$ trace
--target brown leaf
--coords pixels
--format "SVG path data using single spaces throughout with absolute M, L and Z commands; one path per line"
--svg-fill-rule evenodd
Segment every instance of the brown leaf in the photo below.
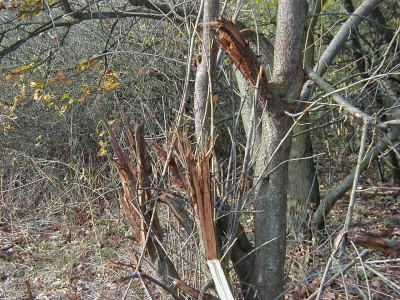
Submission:
M 79 300 L 79 299 L 75 292 L 70 292 L 66 294 L 67 299 L 72 300 Z
M 331 291 L 326 291 L 323 296 L 323 299 L 326 300 L 338 299 L 337 296 L 337 292 L 333 290 L 329 290 Z

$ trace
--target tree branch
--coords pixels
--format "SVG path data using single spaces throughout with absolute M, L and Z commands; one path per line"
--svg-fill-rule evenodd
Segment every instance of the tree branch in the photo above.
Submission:
M 336 102 L 338 104 L 341 106 L 348 112 L 358 119 L 363 119 L 366 121 L 370 121 L 374 120 L 374 118 L 355 107 L 344 98 L 337 92 L 336 93 L 336 89 L 329 84 L 321 77 L 309 67 L 305 67 L 306 72 L 314 82 L 331 96 Z
M 369 15 L 375 7 L 384 0 L 367 0 L 361 4 L 341 27 L 339 31 L 335 36 L 321 57 L 319 61 L 314 68 L 316 74 L 323 76 L 333 61 L 348 38 L 351 32 L 351 30 L 358 26 L 363 19 L 363 17 Z M 310 81 L 307 81 L 303 86 L 300 97 L 300 101 L 304 102 L 308 101 L 312 92 L 312 88 L 310 88 Z
M 68 14 L 73 12 L 70 6 L 70 2 L 69 4 L 68 0 L 60 0 L 60 2 L 63 8 L 65 14 Z
M 147 274 L 140 272 L 137 271 L 127 276 L 124 276 L 117 280 L 117 282 L 121 282 L 122 281 L 131 279 L 135 278 L 139 278 L 141 277 L 159 286 L 169 293 L 175 299 L 179 299 L 179 295 L 176 293 L 174 289 L 170 288 L 166 285 L 155 278 Z
M 329 213 L 331 209 L 338 199 L 342 196 L 351 188 L 353 180 L 357 169 L 353 168 L 352 172 L 329 192 L 318 208 L 313 218 L 313 222 L 318 229 L 322 229 L 324 225 L 325 218 Z M 398 127 L 393 127 L 391 131 L 374 147 L 369 151 L 368 151 L 360 165 L 360 169 L 361 171 L 365 170 L 372 160 L 374 159 L 381 153 L 391 146 L 393 142 L 399 139 L 400 131 L 400 126 L 396 126 Z
M 184 16 L 184 12 L 182 10 L 169 7 L 167 4 L 158 3 L 154 4 L 152 2 L 145 0 L 131 0 L 130 3 L 134 6 L 142 8 L 136 8 L 125 11 L 116 8 L 112 11 L 85 12 L 91 4 L 84 7 L 76 11 L 72 10 L 67 0 L 62 0 L 61 4 L 62 4 L 64 10 L 64 14 L 55 17 L 50 21 L 43 23 L 37 23 L 39 26 L 31 31 L 25 36 L 8 46 L 3 46 L 0 52 L 0 59 L 20 48 L 24 44 L 29 40 L 54 28 L 59 27 L 71 27 L 87 20 L 114 19 L 137 17 L 149 19 L 160 20 L 167 18 L 170 22 L 180 23 L 183 21 L 179 18 L 172 18 L 168 16 L 174 13 L 174 16 Z M 22 24 L 20 23 L 13 27 L 3 30 L 0 35 L 2 40 L 6 33 L 11 34 L 12 31 L 22 27 L 28 26 L 31 27 L 35 23 L 30 22 Z M 148 8 L 146 11 L 143 7 Z
M 340 50 L 354 28 L 358 26 L 363 19 L 362 17 L 370 14 L 375 7 L 384 0 L 365 0 L 354 12 L 354 14 L 351 14 L 349 18 L 341 27 L 339 31 L 335 36 L 321 57 L 318 63 L 314 69 L 318 75 L 323 76 Z

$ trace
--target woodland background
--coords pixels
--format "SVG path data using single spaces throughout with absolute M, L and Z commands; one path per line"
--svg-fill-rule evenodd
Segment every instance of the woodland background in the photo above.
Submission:
M 294 1 L 162 1 L 0 0 L 0 153 L 1 157 L 0 198 L 0 299 L 280 299 L 396 299 L 400 298 L 399 135 L 400 2 L 394 0 Z

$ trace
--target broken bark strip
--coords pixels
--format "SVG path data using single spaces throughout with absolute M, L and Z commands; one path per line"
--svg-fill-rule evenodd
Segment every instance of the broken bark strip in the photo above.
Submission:
M 145 157 L 145 149 L 144 128 L 144 124 L 142 120 L 136 120 L 134 127 L 137 162 L 138 174 L 138 181 L 136 187 L 139 201 L 140 209 L 142 213 L 145 218 L 144 222 L 147 223 L 142 225 L 143 229 L 146 230 L 146 226 L 151 226 L 153 231 L 160 240 L 163 234 L 155 208 L 155 204 L 151 202 L 151 190 L 147 188 L 150 187 L 149 171 L 146 166 Z M 152 224 L 150 224 L 152 219 L 153 213 L 154 216 Z
M 352 241 L 357 245 L 365 248 L 377 250 L 385 254 L 385 255 L 394 254 L 392 255 L 400 254 L 400 242 L 398 241 L 387 240 L 387 241 L 369 236 L 365 234 L 358 233 L 356 234 L 348 234 L 348 239 Z
M 180 278 L 173 263 L 163 247 L 159 242 L 162 236 L 162 231 L 156 211 L 155 202 L 152 202 L 155 198 L 151 191 L 148 167 L 146 164 L 144 132 L 144 123 L 137 121 L 135 125 L 135 132 L 130 128 L 128 120 L 120 105 L 121 114 L 130 145 L 130 149 L 134 158 L 133 161 L 127 151 L 123 149 L 115 135 L 114 130 L 109 124 L 103 113 L 99 110 L 108 133 L 116 159 L 112 159 L 114 160 L 121 182 L 124 191 L 119 193 L 120 202 L 133 233 L 136 242 L 140 245 L 145 253 L 149 255 L 152 275 L 155 278 L 165 286 L 170 286 L 171 282 L 171 278 Z M 141 269 L 142 255 L 137 264 L 137 271 Z M 176 295 L 175 290 L 171 295 Z M 134 161 L 136 162 L 136 169 L 134 165 Z M 182 299 L 180 296 L 176 299 Z
M 196 218 L 199 219 L 201 235 L 205 249 L 205 256 L 207 260 L 215 259 L 219 259 L 219 252 L 217 248 L 216 228 L 214 222 L 214 207 L 211 183 L 211 172 L 210 167 L 212 156 L 212 145 L 208 144 L 201 152 L 198 156 L 196 164 L 195 158 L 193 157 L 190 143 L 186 135 L 183 135 L 179 140 L 179 147 L 180 155 L 184 161 L 185 172 L 184 173 L 186 177 L 185 180 L 187 186 L 187 190 L 191 203 L 195 209 Z
M 142 221 L 141 220 L 142 218 L 139 210 L 132 202 L 136 195 L 134 195 L 131 188 L 131 184 L 135 184 L 137 181 L 137 172 L 133 165 L 133 164 L 126 152 L 121 147 L 114 133 L 114 131 L 109 124 L 103 113 L 99 110 L 101 116 L 109 136 L 110 142 L 116 158 L 112 159 L 114 162 L 122 184 L 123 193 L 119 193 L 119 198 L 120 202 L 133 233 L 135 240 L 140 243 L 145 238 L 143 229 L 141 225 Z
M 181 280 L 174 280 L 173 283 L 173 285 L 177 288 L 181 290 L 190 296 L 196 299 L 198 299 L 200 295 L 200 291 L 199 291 L 188 285 L 185 281 Z M 206 293 L 203 298 L 203 299 L 216 300 L 220 300 L 220 299 L 210 294 Z
M 220 44 L 222 49 L 232 62 L 239 70 L 245 79 L 255 87 L 256 87 L 258 82 L 259 97 L 261 100 L 262 104 L 266 104 L 268 100 L 272 97 L 268 87 L 268 81 L 265 73 L 261 68 L 256 55 L 254 54 L 249 45 L 232 21 L 228 21 L 221 16 L 217 21 L 212 23 L 211 28 L 218 30 L 217 40 Z
M 177 188 L 183 191 L 187 191 L 188 189 L 187 183 L 183 175 L 185 171 L 179 160 L 176 157 L 174 153 L 171 153 L 171 157 L 168 161 L 168 167 L 171 183 Z M 152 141 L 148 141 L 153 150 L 157 155 L 163 165 L 167 162 L 168 153 L 159 145 Z M 177 150 L 177 146 L 175 144 L 173 149 Z

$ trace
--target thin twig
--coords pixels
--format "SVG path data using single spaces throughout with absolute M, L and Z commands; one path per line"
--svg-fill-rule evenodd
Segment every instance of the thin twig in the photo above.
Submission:
M 139 274 L 141 273 L 137 273 L 140 275 L 138 277 L 141 282 L 146 295 L 148 299 L 152 300 L 153 299 L 146 285 L 146 284 L 143 279 L 141 275 Z
M 26 280 L 25 283 L 27 289 L 28 297 L 29 300 L 34 300 L 35 298 L 32 293 L 32 292 L 29 280 Z
M 360 264 L 363 270 L 365 277 L 366 284 L 368 292 L 368 299 L 372 299 L 371 293 L 371 289 L 369 283 L 367 274 L 365 269 L 365 265 L 362 260 L 361 258 L 360 260 Z M 360 257 L 360 254 L 354 242 L 352 241 L 350 241 L 352 245 L 359 257 Z
M 365 262 L 364 267 L 366 268 L 370 271 L 374 273 L 376 275 L 385 283 L 392 288 L 395 292 L 396 293 L 400 295 L 400 285 L 397 284 L 390 280 L 385 276 L 383 275 L 379 272 L 374 269 L 367 264 Z
M 319 300 L 320 300 L 322 295 L 325 288 L 325 284 L 327 280 L 331 266 L 333 258 L 334 258 L 338 250 L 337 248 L 331 255 L 326 266 L 321 282 L 320 287 L 318 290 L 317 296 L 316 299 Z
M 256 251 L 269 243 L 275 240 L 277 240 L 276 236 L 275 238 L 271 239 L 272 240 L 267 241 L 261 245 L 256 248 L 255 248 L 240 259 L 233 265 L 226 270 L 229 272 L 231 270 L 243 260 L 247 258 L 247 257 L 251 255 Z
M 215 287 L 214 281 L 212 280 L 209 281 L 205 284 L 204 284 L 200 290 L 200 291 L 199 295 L 198 300 L 204 300 L 204 298 L 208 289 L 211 288 Z
M 127 296 L 133 281 L 133 278 L 131 278 L 127 287 L 124 294 L 121 299 L 122 300 L 126 300 L 126 298 Z
M 357 165 L 356 166 L 353 182 L 352 190 L 348 207 L 348 209 L 344 226 L 344 230 L 350 231 L 351 223 L 354 208 L 356 200 L 357 188 L 360 177 L 362 170 L 362 164 L 366 147 L 368 132 L 369 123 L 367 119 L 364 119 L 364 123 L 362 135 L 361 139 Z M 342 252 L 344 252 L 346 238 L 344 238 L 342 245 Z
M 310 68 L 309 67 L 305 67 L 305 69 L 308 74 L 313 81 L 320 87 L 325 91 L 330 94 L 335 101 L 337 103 L 344 108 L 347 112 L 351 113 L 354 117 L 368 121 L 368 122 L 373 120 L 373 117 L 372 117 L 354 106 L 337 92 L 337 90 L 328 83 L 320 76 Z
M 324 285 L 326 287 L 330 285 L 333 282 L 340 276 L 341 276 L 347 272 L 349 270 L 357 263 L 361 261 L 363 259 L 371 252 L 369 249 L 364 249 L 360 254 L 358 258 L 354 260 L 350 263 L 345 266 L 342 270 L 330 278 Z M 306 300 L 310 300 L 315 299 L 318 293 L 318 291 L 316 291 Z
M 179 295 L 174 290 L 155 278 L 147 274 L 143 274 L 145 273 L 135 271 L 134 273 L 121 277 L 118 281 L 128 280 L 129 279 L 131 280 L 135 278 L 143 278 L 159 286 L 165 290 L 175 299 L 179 299 Z
M 255 119 L 255 113 L 256 101 L 258 98 L 258 88 L 261 75 L 263 71 L 261 66 L 257 80 L 255 93 L 253 99 L 252 113 L 249 121 L 248 128 L 249 135 L 247 136 L 245 152 L 243 160 L 243 164 L 241 173 L 239 183 L 236 207 L 237 212 L 243 209 L 245 203 L 245 199 L 244 195 L 246 190 L 247 185 L 247 181 L 249 170 L 249 166 L 253 141 L 253 134 L 255 129 L 254 125 Z M 225 262 L 229 260 L 231 255 L 232 247 L 236 240 L 241 214 L 234 214 L 234 218 L 232 226 L 228 230 L 228 240 L 226 253 L 224 255 Z

